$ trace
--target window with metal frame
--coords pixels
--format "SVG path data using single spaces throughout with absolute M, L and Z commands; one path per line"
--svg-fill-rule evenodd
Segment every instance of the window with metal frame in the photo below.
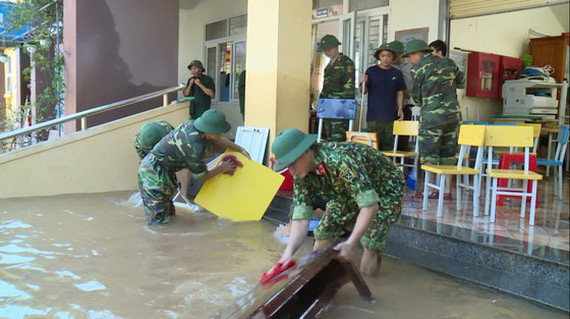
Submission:
M 227 18 L 223 20 L 210 23 L 206 25 L 205 45 L 206 55 L 206 73 L 214 79 L 216 90 L 214 101 L 226 103 L 237 103 L 239 96 L 237 88 L 239 76 L 245 69 L 246 45 L 247 21 L 247 14 Z
M 356 11 L 360 11 L 375 8 L 386 6 L 389 6 L 389 0 L 350 0 L 349 11 L 351 12 Z

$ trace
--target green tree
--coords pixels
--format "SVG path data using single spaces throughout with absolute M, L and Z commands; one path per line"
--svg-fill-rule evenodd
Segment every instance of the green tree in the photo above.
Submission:
M 5 25 L 7 30 L 23 30 L 25 26 L 30 26 L 30 31 L 25 34 L 25 42 L 20 46 L 31 53 L 32 65 L 23 71 L 22 75 L 28 84 L 30 80 L 31 68 L 35 68 L 36 74 L 47 80 L 45 89 L 37 94 L 35 103 L 36 111 L 36 122 L 41 122 L 50 118 L 63 115 L 63 94 L 65 86 L 63 75 L 64 60 L 60 49 L 62 41 L 63 27 L 63 0 L 23 0 L 17 3 L 5 18 Z

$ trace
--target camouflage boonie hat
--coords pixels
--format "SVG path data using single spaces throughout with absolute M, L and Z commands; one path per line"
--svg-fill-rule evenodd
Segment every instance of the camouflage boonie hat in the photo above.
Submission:
M 162 138 L 168 134 L 172 130 L 168 126 L 162 125 L 157 122 L 151 122 L 146 124 L 142 127 L 138 136 L 139 142 L 140 147 L 144 150 L 151 150 Z
M 383 43 L 375 52 L 374 55 L 377 60 L 379 60 L 379 55 L 381 51 L 388 51 L 392 52 L 393 56 L 393 58 L 396 58 L 398 54 L 399 53 L 387 43 Z
M 197 60 L 193 60 L 187 67 L 189 69 L 191 69 L 192 66 L 194 66 L 198 67 L 202 69 L 202 72 L 205 72 L 205 69 L 201 61 Z
M 401 42 L 397 40 L 390 42 L 388 45 L 395 50 L 398 54 L 402 54 L 404 51 L 404 44 Z
M 194 127 L 198 130 L 205 133 L 224 133 L 230 130 L 231 126 L 226 120 L 225 114 L 220 111 L 216 110 L 206 110 L 199 118 L 194 121 Z
M 311 147 L 317 139 L 317 136 L 313 134 L 306 134 L 298 129 L 293 128 L 289 128 L 278 134 L 272 145 L 272 152 L 275 156 L 275 162 L 272 170 L 279 171 L 287 167 L 300 157 L 303 153 Z
M 319 45 L 320 49 L 325 50 L 329 49 L 336 46 L 341 45 L 341 43 L 335 36 L 328 34 L 327 34 L 320 40 Z
M 405 45 L 405 50 L 404 57 L 406 57 L 415 52 L 432 52 L 432 48 L 429 47 L 426 42 L 422 40 L 417 39 L 411 41 Z

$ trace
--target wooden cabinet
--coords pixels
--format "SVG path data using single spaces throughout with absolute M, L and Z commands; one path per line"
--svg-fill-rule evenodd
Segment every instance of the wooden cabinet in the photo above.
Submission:
M 564 78 L 566 58 L 569 43 L 570 33 L 566 32 L 561 34 L 560 36 L 536 38 L 530 40 L 529 52 L 533 58 L 533 65 L 541 67 L 547 65 L 552 66 L 555 70 L 554 74 L 550 75 L 556 80 L 557 83 L 562 83 Z

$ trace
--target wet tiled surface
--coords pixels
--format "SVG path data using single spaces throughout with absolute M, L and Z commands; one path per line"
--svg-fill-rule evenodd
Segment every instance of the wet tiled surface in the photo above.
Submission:
M 529 226 L 529 204 L 524 218 L 520 218 L 520 199 L 513 199 L 506 201 L 504 206 L 497 206 L 496 222 L 491 224 L 489 216 L 484 216 L 484 193 L 481 198 L 481 209 L 478 217 L 473 217 L 472 200 L 472 193 L 464 193 L 462 200 L 462 210 L 457 212 L 455 193 L 452 201 L 444 201 L 443 215 L 440 219 L 436 216 L 437 200 L 429 200 L 428 211 L 422 212 L 422 200 L 414 197 L 411 193 L 406 193 L 405 197 L 402 217 L 400 223 L 405 226 L 490 246 L 569 265 L 569 186 L 569 181 L 565 180 L 563 200 L 558 200 L 553 193 L 554 180 L 552 175 L 539 183 L 539 205 L 536 212 L 535 225 Z
M 412 193 L 407 191 L 404 196 L 403 212 L 399 223 L 404 226 L 489 246 L 568 265 L 570 258 L 569 188 L 570 182 L 565 177 L 563 201 L 554 196 L 554 179 L 552 175 L 539 182 L 538 199 L 539 204 L 536 213 L 534 226 L 529 226 L 529 203 L 526 211 L 525 218 L 520 218 L 520 199 L 506 199 L 504 206 L 497 206 L 496 221 L 492 224 L 489 217 L 484 215 L 484 190 L 480 200 L 480 212 L 478 217 L 473 217 L 472 192 L 463 192 L 461 211 L 457 211 L 455 193 L 451 201 L 444 201 L 443 215 L 440 219 L 436 217 L 437 200 L 429 200 L 427 211 L 422 212 L 422 198 L 415 198 Z M 287 211 L 291 201 L 286 201 L 286 207 L 278 214 L 286 219 L 280 222 L 286 222 Z M 278 197 L 283 199 L 292 197 L 292 191 L 280 191 Z

